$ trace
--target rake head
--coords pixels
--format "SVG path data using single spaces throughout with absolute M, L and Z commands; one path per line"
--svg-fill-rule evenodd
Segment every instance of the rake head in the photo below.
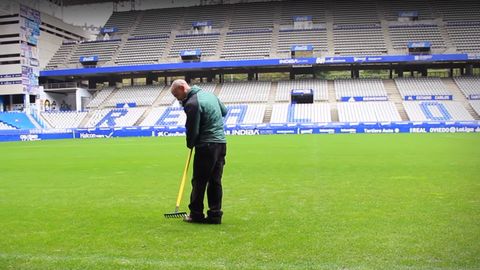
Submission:
M 187 216 L 187 213 L 185 212 L 172 212 L 174 213 L 170 213 L 164 214 L 165 218 L 183 218 Z

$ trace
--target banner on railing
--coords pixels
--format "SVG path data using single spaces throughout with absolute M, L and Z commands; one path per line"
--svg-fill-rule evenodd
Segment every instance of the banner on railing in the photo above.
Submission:
M 336 134 L 359 133 L 480 133 L 480 121 L 453 121 L 449 122 L 441 121 L 436 122 L 374 122 L 370 123 L 366 122 L 358 123 L 318 123 L 320 124 L 306 123 L 276 124 L 259 124 L 225 125 L 225 133 L 228 135 L 256 135 L 279 134 Z M 182 126 L 158 126 L 154 127 L 134 127 L 112 128 L 70 129 L 55 130 L 51 129 L 37 130 L 0 130 L 0 141 L 29 141 L 59 139 L 81 139 L 104 138 L 127 137 L 156 137 L 179 136 L 185 136 L 185 128 Z

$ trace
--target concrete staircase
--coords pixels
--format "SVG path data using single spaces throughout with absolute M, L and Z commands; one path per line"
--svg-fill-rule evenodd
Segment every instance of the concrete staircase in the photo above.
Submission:
M 274 58 L 277 57 L 278 38 L 279 34 L 280 24 L 280 19 L 281 9 L 280 5 L 276 5 L 274 9 L 273 11 L 272 9 L 273 15 L 273 23 L 274 21 L 272 32 L 271 46 L 270 55 L 269 53 L 270 58 Z
M 333 80 L 329 80 L 328 82 L 327 80 L 328 99 L 328 101 L 330 105 L 331 117 L 331 121 L 334 122 L 339 122 L 339 118 L 337 102 L 335 92 L 334 86 L 334 82 Z
M 160 93 L 155 100 L 152 105 L 152 107 L 156 107 L 163 106 L 165 105 L 160 104 L 161 101 L 165 95 L 171 95 L 169 88 L 171 86 L 165 86 L 160 92 Z
M 107 101 L 114 96 L 117 91 L 119 91 L 119 88 L 114 88 L 113 90 L 107 98 L 104 98 L 106 99 L 102 102 L 103 103 L 99 105 L 97 109 L 102 109 L 107 107 L 103 104 L 106 104 Z
M 402 121 L 409 121 L 408 115 L 407 114 L 403 105 L 403 99 L 400 94 L 394 80 L 383 80 L 384 85 L 387 93 L 388 100 L 394 103 L 400 115 Z
M 442 82 L 447 86 L 448 90 L 452 93 L 454 102 L 455 101 L 457 101 L 462 103 L 472 117 L 476 120 L 480 120 L 480 115 L 477 114 L 469 102 L 469 101 L 462 92 L 458 86 L 452 78 L 442 78 Z
M 437 24 L 440 32 L 445 43 L 446 49 L 441 53 L 456 53 L 456 48 L 450 37 L 445 27 L 445 23 L 443 20 L 439 19 L 435 20 L 435 21 Z
M 271 88 L 269 94 L 268 100 L 265 111 L 263 119 L 263 123 L 270 123 L 273 107 L 273 105 L 275 102 L 276 95 L 278 87 L 278 82 L 272 82 L 271 84 Z
M 148 106 L 144 112 L 135 123 L 134 126 L 140 126 L 140 125 L 150 113 L 153 108 L 154 107 L 150 106 L 149 107 Z
M 95 111 L 92 110 L 87 113 L 87 114 L 80 123 L 79 126 L 79 128 L 86 128 L 87 123 L 89 122 L 91 118 L 94 114 Z
M 218 97 L 221 91 L 222 85 L 223 84 L 218 83 L 218 85 L 217 83 L 214 91 L 214 94 Z
M 224 25 L 220 30 L 220 36 L 219 38 L 215 56 L 214 55 L 215 59 L 220 59 L 221 54 L 223 50 L 225 41 L 227 36 L 227 34 L 231 21 L 232 16 L 233 14 L 233 10 L 231 9 L 229 10 L 230 14 L 227 17 L 224 23 Z
M 178 31 L 176 30 L 172 30 L 170 36 L 167 41 L 162 55 L 158 60 L 160 62 L 169 62 L 167 61 L 169 53 L 170 52 L 175 40 L 176 36 L 178 33 Z
M 327 50 L 327 55 L 332 56 L 334 55 L 334 45 L 333 24 L 333 13 L 332 15 L 333 9 L 333 4 L 331 1 L 327 1 L 326 4 L 326 9 L 325 13 L 326 25 L 327 43 L 327 47 L 328 51 Z
M 385 43 L 388 55 L 389 54 L 395 54 L 395 50 L 391 41 L 391 39 L 389 31 L 388 22 L 385 20 L 381 20 L 381 24 L 382 32 L 384 36 Z

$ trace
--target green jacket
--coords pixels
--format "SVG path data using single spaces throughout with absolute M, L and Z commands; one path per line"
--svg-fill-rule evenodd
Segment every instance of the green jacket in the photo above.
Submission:
M 186 99 L 182 101 L 182 105 L 186 114 L 187 118 L 185 126 L 186 130 L 186 137 L 187 147 L 191 149 L 196 146 L 206 143 L 226 143 L 226 138 L 225 138 L 223 117 L 225 117 L 227 113 L 227 109 L 223 104 L 213 93 L 206 92 L 193 85 L 187 95 Z

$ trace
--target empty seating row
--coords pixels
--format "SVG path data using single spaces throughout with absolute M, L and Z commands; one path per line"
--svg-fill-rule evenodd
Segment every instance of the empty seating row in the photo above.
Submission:
M 346 98 L 357 97 L 387 97 L 387 93 L 384 86 L 382 80 L 376 79 L 364 79 L 346 80 L 338 79 L 334 81 L 336 96 L 336 100 L 342 100 Z
M 445 26 L 446 29 L 450 38 L 457 50 L 457 51 L 465 53 L 480 53 L 480 20 L 478 21 L 470 22 L 466 21 L 452 22 L 448 22 Z
M 480 100 L 473 100 L 469 101 L 470 104 L 474 110 L 477 114 L 478 115 L 480 115 Z
M 163 93 L 163 95 L 160 99 L 158 103 L 160 105 L 172 105 L 176 100 L 175 98 L 171 93 L 167 91 L 168 92 Z M 202 89 L 202 90 L 213 93 L 215 91 L 216 85 L 215 83 L 197 83 L 199 84 L 194 84 L 196 85 Z M 164 91 L 169 90 L 170 86 L 166 86 Z
M 175 39 L 171 49 L 169 53 L 169 57 L 175 57 L 179 58 L 179 54 L 181 50 L 189 50 L 200 49 L 203 56 L 212 56 L 216 54 L 218 44 L 220 35 L 218 34 L 210 34 L 206 35 L 177 35 Z
M 359 102 L 349 103 L 349 102 L 337 104 L 338 108 L 339 122 L 378 122 L 397 121 L 401 121 L 400 115 L 393 102 L 384 101 L 386 102 Z
M 86 127 L 125 127 L 134 126 L 135 124 L 145 111 L 145 108 L 124 108 L 122 109 L 105 109 L 95 110 L 93 114 L 86 125 Z
M 469 99 L 473 96 L 475 96 L 480 97 L 480 77 L 455 77 L 454 79 L 457 85 L 465 96 Z
M 155 36 L 161 34 L 170 34 L 173 29 L 178 25 L 184 15 L 184 12 L 182 8 L 170 8 L 168 9 L 152 9 L 143 11 L 139 22 L 134 28 L 131 33 L 131 36 Z
M 298 89 L 304 90 L 305 89 L 313 89 L 314 100 L 328 100 L 328 95 L 327 80 L 292 80 L 290 81 L 279 81 L 278 84 L 276 94 L 275 101 L 290 101 L 291 97 L 291 90 Z
M 415 96 L 452 95 L 446 86 L 441 80 L 440 78 L 396 78 L 395 81 L 396 84 L 402 97 Z
M 270 55 L 270 51 L 272 38 L 272 33 L 271 29 L 266 31 L 258 32 L 229 32 L 226 37 L 221 55 L 221 58 L 226 59 L 245 59 L 266 58 Z
M 98 56 L 98 65 L 100 65 L 110 61 L 117 50 L 120 44 L 120 40 L 111 40 L 109 41 L 104 41 L 98 42 L 96 41 L 92 42 L 88 42 L 78 43 L 76 50 L 72 54 L 68 62 L 71 64 L 78 64 L 80 57 L 85 56 L 89 57 L 90 56 Z
M 420 101 L 422 102 L 414 101 L 407 101 L 403 103 L 404 107 L 408 116 L 411 121 L 451 121 L 455 120 L 459 121 L 464 120 L 474 120 L 472 116 L 468 112 L 461 102 L 453 101 Z
M 335 54 L 340 55 L 381 55 L 387 53 L 385 42 L 385 38 L 381 28 L 377 23 L 372 25 L 335 25 L 333 32 Z
M 380 21 L 378 15 L 376 1 L 360 0 L 355 1 L 353 7 L 351 1 L 345 0 L 336 1 L 332 1 L 333 6 L 330 11 L 333 16 L 333 24 L 350 24 L 354 22 L 361 24 L 368 23 L 376 23 Z
M 103 104 L 106 106 L 115 106 L 119 103 L 136 103 L 136 105 L 152 105 L 164 87 L 164 85 L 145 85 L 143 86 L 134 86 L 124 87 L 116 90 L 112 97 L 111 97 Z
M 262 123 L 266 107 L 266 104 L 232 104 L 226 105 L 228 113 L 224 119 L 225 124 L 257 124 Z M 160 126 L 164 125 L 173 126 L 178 125 L 182 126 L 185 125 L 186 117 L 182 107 L 176 106 L 164 106 L 153 108 L 140 125 L 143 126 Z
M 167 40 L 167 37 L 161 37 L 157 38 L 146 38 L 138 39 L 132 38 L 127 41 L 119 53 L 115 61 L 118 65 L 129 64 L 149 64 L 158 63 L 159 58 L 161 58 L 164 51 Z
M 45 122 L 49 124 L 51 128 L 57 128 L 61 129 L 66 128 L 78 128 L 81 122 L 87 114 L 87 112 L 66 111 L 64 112 L 46 112 L 40 113 Z
M 86 106 L 88 108 L 95 108 L 99 106 L 104 102 L 107 97 L 111 95 L 114 90 L 114 87 L 106 87 L 106 88 L 101 90 L 97 90 L 93 98 Z
M 312 45 L 315 52 L 324 52 L 328 51 L 327 36 L 326 29 L 314 29 L 312 30 L 296 30 L 280 31 L 278 37 L 277 53 L 288 53 L 284 56 L 291 56 L 289 55 L 292 45 Z
M 331 122 L 331 118 L 330 105 L 327 103 L 299 104 L 291 104 L 285 103 L 283 104 L 275 104 L 273 105 L 270 123 L 320 123 Z
M 265 102 L 268 100 L 269 94 L 271 87 L 271 82 L 238 82 L 236 83 L 224 83 L 222 87 L 221 91 L 219 95 L 219 99 L 226 103 L 256 102 Z
M 394 49 L 400 49 L 407 48 L 408 42 L 422 42 L 427 41 L 431 43 L 432 49 L 444 48 L 446 47 L 445 42 L 438 26 L 431 24 L 406 24 L 404 25 L 391 25 L 389 28 L 389 33 Z
M 0 123 L 3 123 L 2 126 L 3 129 L 33 129 L 37 128 L 35 126 L 30 119 L 25 113 L 21 112 L 0 112 Z

